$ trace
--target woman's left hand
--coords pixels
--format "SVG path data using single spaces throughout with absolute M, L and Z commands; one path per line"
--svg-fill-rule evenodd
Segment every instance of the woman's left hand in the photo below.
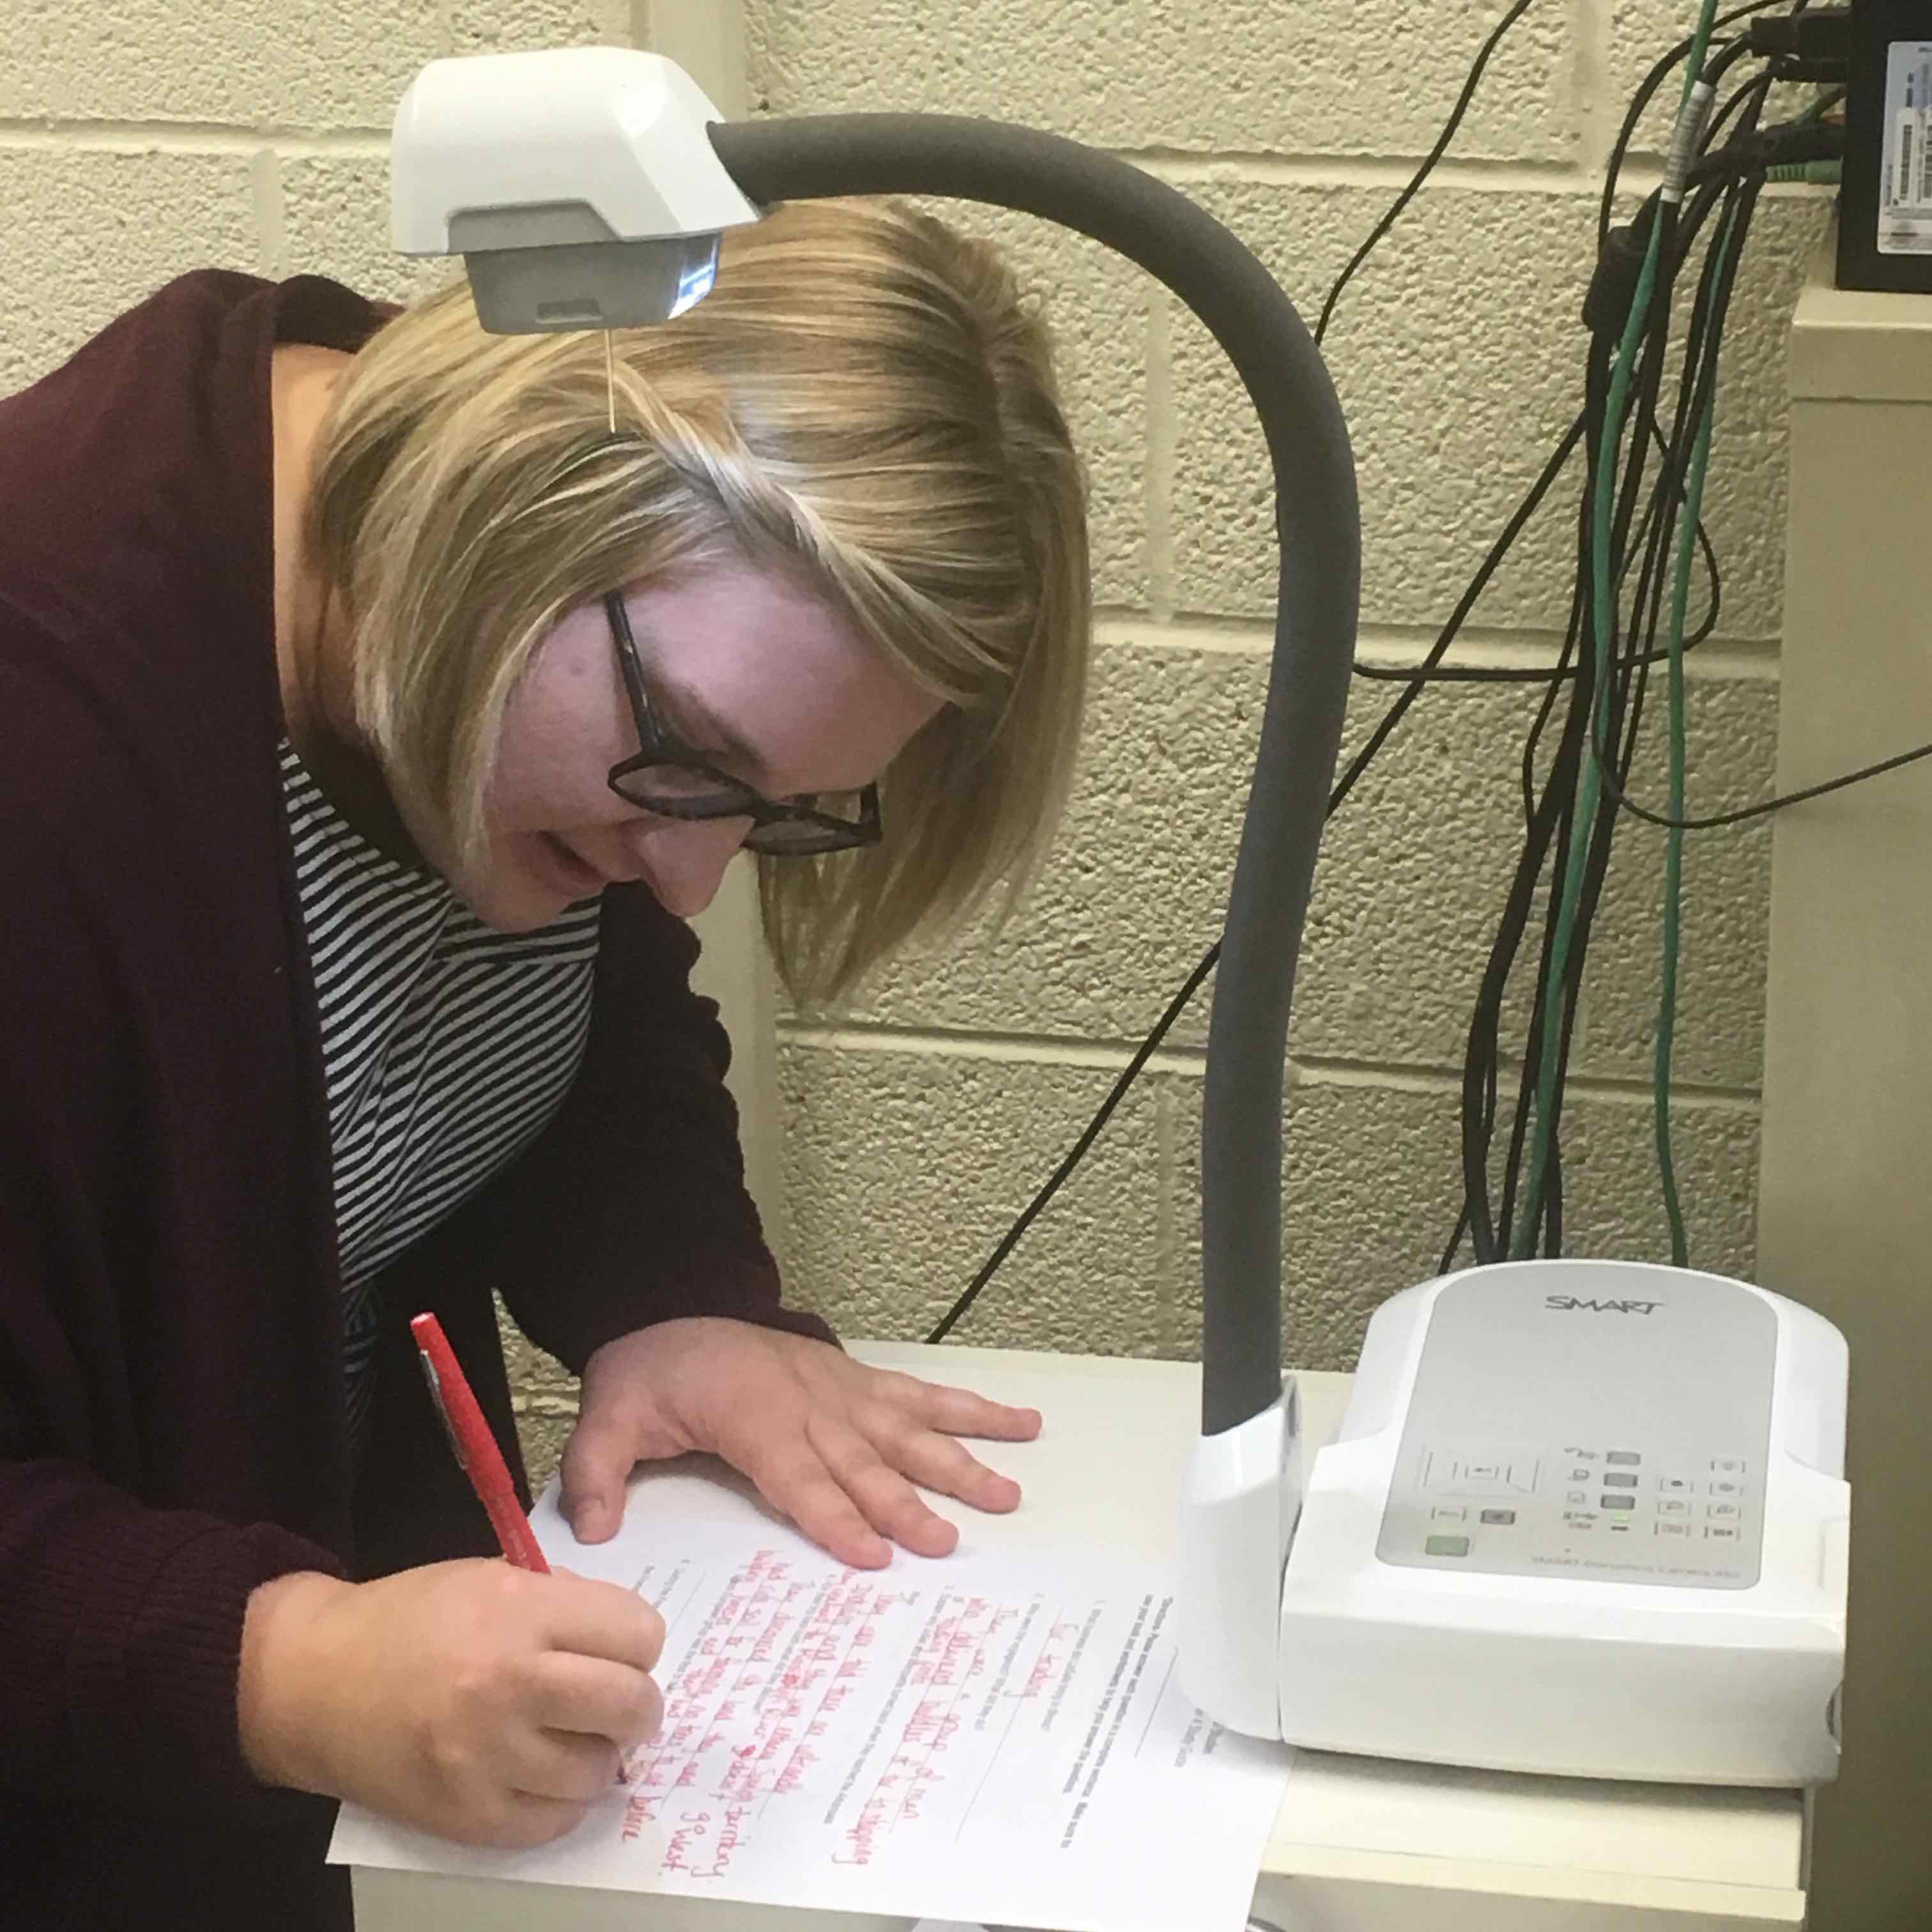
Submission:
M 1041 1426 L 1038 1412 L 1007 1407 L 969 1392 L 865 1366 L 826 1343 L 724 1318 L 673 1319 L 613 1340 L 591 1356 L 583 1379 L 579 1418 L 561 1462 L 562 1509 L 581 1543 L 606 1540 L 620 1522 L 626 1481 L 634 1463 L 699 1450 L 717 1454 L 748 1476 L 768 1502 L 836 1557 L 854 1567 L 879 1568 L 890 1561 L 891 1541 L 927 1557 L 946 1555 L 957 1543 L 957 1528 L 926 1506 L 914 1483 L 989 1512 L 1010 1512 L 1020 1501 L 1018 1484 L 982 1465 L 957 1438 L 1029 1441 Z

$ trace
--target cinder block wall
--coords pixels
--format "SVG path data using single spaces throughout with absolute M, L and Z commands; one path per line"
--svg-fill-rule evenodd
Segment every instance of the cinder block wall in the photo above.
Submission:
M 896 970 L 839 1016 L 787 1015 L 781 1033 L 794 1294 L 854 1334 L 922 1334 L 1058 1155 L 1217 928 L 1264 676 L 1272 568 L 1264 464 L 1245 403 L 1203 331 L 1129 266 L 1035 223 L 963 209 L 964 222 L 1008 238 L 1047 297 L 1094 484 L 1101 632 L 1082 780 L 1053 866 L 1016 922 Z M 650 9 L 622 0 L 323 0 L 266 19 L 200 0 L 124 0 L 110 12 L 20 0 L 0 11 L 0 389 L 23 384 L 170 275 L 200 265 L 331 274 L 375 294 L 406 295 L 444 272 L 398 264 L 386 240 L 386 128 L 410 75 L 438 52 L 641 38 Z M 1425 152 L 1502 0 L 1395 0 L 1373 9 L 1295 0 L 1174 10 L 1147 1 L 744 0 L 752 100 L 773 110 L 931 107 L 1052 128 L 1122 154 L 1198 197 L 1255 248 L 1311 318 L 1331 277 Z M 1576 404 L 1579 304 L 1603 162 L 1636 76 L 1695 16 L 1691 0 L 1549 0 L 1513 31 L 1448 162 L 1343 300 L 1328 347 L 1356 438 L 1367 526 L 1364 658 L 1384 665 L 1414 662 Z M 1290 1356 L 1311 1366 L 1346 1366 L 1376 1303 L 1430 1270 L 1454 1218 L 1460 1040 L 1512 849 L 1516 758 L 1535 699 L 1520 688 L 1435 690 L 1395 736 L 1335 827 L 1319 879 L 1294 1038 L 1284 1196 Z M 1195 1343 L 1203 994 L 1073 1182 L 991 1288 L 962 1340 L 1151 1354 L 1186 1354 Z M 1727 359 L 1708 514 L 1726 571 L 1723 635 L 1692 660 L 1692 784 L 1702 808 L 1744 802 L 1769 784 L 1775 716 L 1784 484 L 1783 329 L 1825 208 L 1801 190 L 1772 196 L 1760 215 Z M 1696 1262 L 1750 1271 L 1769 843 L 1762 830 L 1691 841 L 1678 1055 L 1680 1160 Z M 1660 835 L 1627 825 L 1578 1042 L 1570 1103 L 1568 1225 L 1580 1252 L 1660 1252 L 1648 1100 Z M 1544 662 L 1562 621 L 1567 506 L 1556 501 L 1478 611 L 1469 655 L 1502 666 Z M 568 1382 L 526 1352 L 518 1366 L 533 1462 L 547 1469 L 571 1412 Z M 1349 731 L 1359 742 L 1391 692 L 1360 686 Z M 1654 180 L 1654 122 L 1632 182 Z

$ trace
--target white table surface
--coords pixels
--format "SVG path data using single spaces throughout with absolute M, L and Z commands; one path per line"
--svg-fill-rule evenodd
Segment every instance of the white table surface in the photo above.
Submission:
M 1264 1860 L 1254 1910 L 1282 1932 L 1772 1932 L 1802 1924 L 1803 1807 L 1797 1794 L 1540 1778 L 1300 1752 Z M 1021 1482 L 1025 1499 L 1012 1516 L 988 1517 L 949 1506 L 973 1546 L 1009 1550 L 1061 1547 L 1072 1537 L 1163 1558 L 1171 1551 L 1181 1475 L 1198 1421 L 1199 1369 L 1192 1364 L 895 1343 L 852 1344 L 854 1354 L 1042 1410 L 1046 1426 L 1035 1444 L 980 1445 L 982 1458 Z M 886 1932 L 908 1922 L 359 1870 L 355 1874 L 358 1932 L 603 1931 L 620 1926 L 665 1932 Z M 628 1508 L 646 1510 L 699 1482 L 744 1489 L 717 1466 L 690 1461 L 640 1473 Z M 1310 1450 L 1332 1435 L 1346 1397 L 1348 1376 L 1307 1372 L 1300 1376 Z

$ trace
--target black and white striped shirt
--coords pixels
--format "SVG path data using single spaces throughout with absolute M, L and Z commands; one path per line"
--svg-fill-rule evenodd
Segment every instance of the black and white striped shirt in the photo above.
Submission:
M 408 869 L 366 841 L 338 812 L 286 740 L 280 760 L 301 908 L 319 1009 L 332 1155 L 333 1192 L 344 1305 L 345 1364 L 352 1440 L 362 1439 L 368 1396 L 368 1368 L 380 1318 L 373 1277 L 522 1150 L 556 1113 L 579 1066 L 587 1037 L 600 917 L 596 900 L 575 905 L 547 927 L 510 935 L 485 927 L 439 877 Z

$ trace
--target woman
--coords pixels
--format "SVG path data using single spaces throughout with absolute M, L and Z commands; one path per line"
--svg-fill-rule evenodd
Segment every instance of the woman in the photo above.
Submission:
M 612 1586 L 509 1570 L 441 1440 L 412 1357 L 408 1316 L 437 1311 L 514 1462 L 514 1443 L 489 1293 L 584 1380 L 562 1499 L 580 1540 L 610 1534 L 634 1461 L 701 1448 L 728 1457 L 812 1537 L 855 1564 L 952 1544 L 910 1480 L 993 1510 L 1018 1499 L 957 1438 L 1028 1436 L 1038 1417 L 850 1363 L 813 1319 L 786 1312 L 744 1188 L 715 1011 L 689 992 L 688 928 L 742 845 L 758 851 L 768 935 L 795 987 L 836 992 L 898 944 L 1026 875 L 1057 817 L 1075 742 L 1088 618 L 1082 496 L 1040 329 L 992 253 L 893 203 L 801 204 L 729 237 L 717 290 L 674 324 L 619 336 L 486 337 L 462 285 L 390 317 L 332 282 L 191 274 L 135 308 L 0 413 L 0 1924 L 344 1925 L 344 1876 L 321 1864 L 335 1797 L 472 1842 L 529 1845 L 571 1829 L 657 1715 L 656 1614 Z

